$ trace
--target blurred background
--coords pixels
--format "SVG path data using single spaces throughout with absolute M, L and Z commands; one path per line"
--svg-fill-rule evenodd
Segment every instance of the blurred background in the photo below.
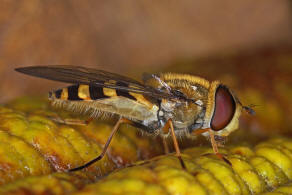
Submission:
M 62 87 L 67 85 L 55 82 L 38 79 L 19 74 L 13 71 L 15 67 L 34 65 L 59 64 L 84 65 L 122 74 L 138 79 L 143 72 L 176 72 L 194 74 L 211 80 L 220 79 L 229 86 L 237 93 L 244 104 L 254 104 L 257 113 L 256 117 L 244 116 L 241 128 L 249 129 L 257 134 L 262 134 L 263 130 L 270 133 L 280 132 L 290 134 L 292 115 L 292 107 L 291 103 L 292 93 L 292 1 L 284 0 L 269 0 L 261 1 L 243 0 L 233 1 L 229 0 L 167 1 L 102 1 L 90 0 L 86 1 L 74 0 L 69 1 L 47 0 L 32 0 L 28 1 L 2 0 L 0 7 L 0 102 L 5 103 L 23 95 L 42 95 L 53 89 Z

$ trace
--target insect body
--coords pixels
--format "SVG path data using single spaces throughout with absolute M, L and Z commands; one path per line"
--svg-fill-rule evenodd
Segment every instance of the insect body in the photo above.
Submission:
M 149 134 L 164 135 L 171 135 L 173 139 L 177 155 L 183 167 L 185 166 L 182 160 L 176 136 L 189 136 L 201 134 L 210 138 L 214 151 L 220 158 L 224 159 L 218 151 L 215 136 L 226 136 L 238 128 L 238 120 L 242 110 L 243 109 L 251 111 L 249 107 L 243 106 L 231 90 L 224 85 L 217 81 L 211 82 L 199 77 L 182 74 L 174 74 L 168 73 L 156 75 L 145 75 L 143 84 L 137 81 L 120 75 L 99 70 L 83 67 L 62 65 L 60 66 L 34 66 L 15 69 L 23 73 L 43 78 L 75 84 L 66 88 L 60 89 L 50 93 L 49 98 L 52 102 L 52 104 L 73 111 L 79 111 L 86 112 L 93 117 L 97 117 L 100 112 L 115 114 L 121 117 L 113 129 L 101 155 L 84 165 L 73 169 L 71 171 L 79 170 L 90 165 L 103 157 L 113 136 L 121 123 L 128 123 L 141 129 Z

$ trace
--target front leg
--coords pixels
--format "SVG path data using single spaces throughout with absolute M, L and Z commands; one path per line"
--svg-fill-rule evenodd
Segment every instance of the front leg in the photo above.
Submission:
M 200 129 L 193 132 L 193 134 L 197 136 L 197 135 L 207 132 L 209 133 L 209 135 L 212 147 L 214 152 L 217 157 L 225 162 L 231 166 L 232 166 L 231 162 L 227 159 L 220 153 L 219 152 L 218 148 L 218 144 L 215 138 L 214 131 L 212 129 L 208 128 L 204 129 Z
M 176 155 L 178 158 L 183 169 L 186 169 L 186 167 L 183 160 L 182 159 L 180 150 L 177 140 L 174 130 L 173 124 L 171 119 L 168 119 L 168 120 L 162 130 L 163 130 L 164 133 L 168 133 L 169 131 L 170 130 L 172 137 L 174 145 L 174 147 L 176 151 Z

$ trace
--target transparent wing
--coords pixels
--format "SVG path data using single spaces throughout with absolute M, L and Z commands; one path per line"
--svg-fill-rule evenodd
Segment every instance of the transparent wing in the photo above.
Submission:
M 160 98 L 170 99 L 174 99 L 178 98 L 174 94 L 154 88 L 150 86 L 145 85 L 133 79 L 117 74 L 91 68 L 87 68 L 78 66 L 64 65 L 49 65 L 45 66 L 33 66 L 18 68 L 15 69 L 16 71 L 33 76 L 47 79 L 51 80 L 64 82 L 66 83 L 95 85 L 98 86 L 132 92 L 147 95 L 156 99 L 162 99 Z

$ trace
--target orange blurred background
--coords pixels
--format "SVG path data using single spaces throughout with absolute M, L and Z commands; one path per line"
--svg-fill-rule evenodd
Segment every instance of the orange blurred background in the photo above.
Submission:
M 261 1 L 241 0 L 235 1 L 227 0 L 217 1 L 213 0 L 183 1 L 100 1 L 90 0 L 86 1 L 76 0 L 69 1 L 47 0 L 33 0 L 27 1 L 3 0 L 0 6 L 0 89 L 1 93 L 0 102 L 4 103 L 22 95 L 45 94 L 53 88 L 59 88 L 67 85 L 51 81 L 47 81 L 22 75 L 13 71 L 16 67 L 32 65 L 61 64 L 84 65 L 127 75 L 138 79 L 143 72 L 153 72 L 166 71 L 190 73 L 202 76 L 208 79 L 220 79 L 233 88 L 244 98 L 243 102 L 247 104 L 260 102 L 259 116 L 265 121 L 269 121 L 266 126 L 272 129 L 276 127 L 280 129 L 291 127 L 292 111 L 289 101 L 291 96 L 292 58 L 292 18 L 291 3 L 287 0 L 269 0 Z M 269 109 L 273 114 L 266 116 Z M 257 129 L 257 124 L 253 124 L 253 128 Z M 246 95 L 247 91 L 253 95 Z M 277 85 L 270 83 L 275 81 Z
M 253 50 L 267 46 L 286 44 L 292 40 L 291 11 L 291 3 L 287 0 L 270 0 L 260 1 L 242 0 L 236 1 L 224 0 L 219 2 L 214 0 L 188 1 L 164 1 L 150 2 L 145 0 L 141 1 L 97 1 L 93 0 L 85 1 L 75 0 L 69 1 L 47 0 L 33 0 L 27 1 L 3 0 L 0 6 L 0 56 L 1 102 L 11 99 L 22 94 L 33 93 L 44 93 L 53 87 L 57 87 L 61 84 L 32 78 L 13 72 L 14 67 L 42 64 L 70 64 L 91 66 L 139 78 L 140 74 L 145 71 L 150 72 L 159 71 L 178 59 L 186 59 L 210 56 L 219 52 L 227 53 L 242 50 Z

